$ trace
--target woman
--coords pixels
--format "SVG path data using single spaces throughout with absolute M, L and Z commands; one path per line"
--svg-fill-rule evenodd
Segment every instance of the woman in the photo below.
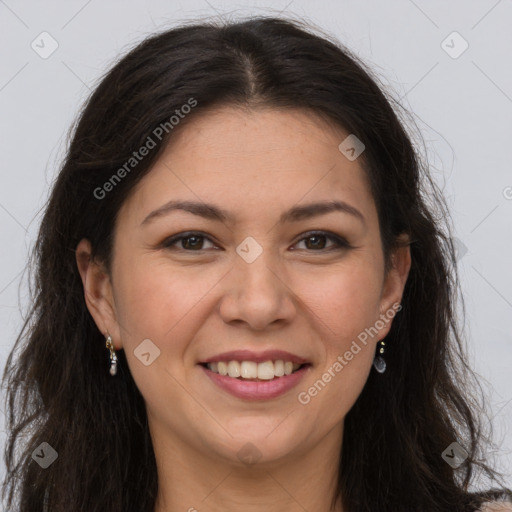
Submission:
M 498 475 L 479 458 L 483 443 L 478 414 L 468 393 L 469 380 L 454 311 L 457 280 L 453 245 L 427 203 L 434 199 L 444 215 L 444 204 L 398 118 L 369 72 L 346 50 L 294 23 L 281 19 L 263 18 L 217 26 L 202 24 L 181 27 L 150 37 L 117 63 L 101 81 L 82 112 L 44 215 L 34 255 L 37 263 L 36 294 L 31 314 L 7 363 L 9 442 L 6 451 L 8 474 L 4 487 L 9 509 L 23 511 L 294 511 L 377 512 L 509 510 L 510 491 L 497 484 L 491 491 L 469 492 L 477 468 L 495 480 Z M 21 456 L 14 449 L 30 428 Z

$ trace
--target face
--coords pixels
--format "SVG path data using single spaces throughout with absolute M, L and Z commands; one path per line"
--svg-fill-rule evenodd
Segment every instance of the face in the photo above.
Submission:
M 145 400 L 153 437 L 159 436 L 214 458 L 242 464 L 240 449 L 253 450 L 262 463 L 292 459 L 327 438 L 340 443 L 344 418 L 361 392 L 371 369 L 377 342 L 387 334 L 409 270 L 408 249 L 395 254 L 395 266 L 386 276 L 376 207 L 359 160 L 349 161 L 337 147 L 349 134 L 330 126 L 305 111 L 244 110 L 227 107 L 202 114 L 177 134 L 150 172 L 144 177 L 121 208 L 116 227 L 111 276 L 86 263 L 87 241 L 82 241 L 77 252 L 89 309 L 102 333 L 109 330 L 117 350 L 124 349 L 131 373 Z M 218 375 L 205 362 L 240 361 L 229 365 L 230 373 L 260 371 L 258 381 Z M 281 364 L 255 363 L 278 360 L 305 364 L 289 376 L 279 376 Z M 172 200 L 199 203 L 194 212 L 169 207 Z M 339 209 L 306 208 L 313 204 L 337 201 Z M 221 362 L 216 370 L 224 373 Z

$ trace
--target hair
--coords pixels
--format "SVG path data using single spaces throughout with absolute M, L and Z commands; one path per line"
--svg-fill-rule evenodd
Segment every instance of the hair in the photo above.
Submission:
M 345 47 L 324 34 L 318 35 L 301 22 L 267 16 L 217 24 L 210 21 L 188 23 L 146 38 L 108 70 L 85 104 L 70 134 L 67 153 L 52 189 L 27 268 L 34 272 L 30 309 L 5 366 L 8 441 L 4 455 L 8 473 L 2 488 L 9 510 L 33 512 L 42 510 L 88 512 L 154 511 L 157 489 L 157 470 L 144 401 L 130 373 L 123 350 L 118 355 L 118 375 L 110 377 L 105 340 L 88 311 L 74 249 L 82 238 L 90 239 L 93 255 L 110 273 L 116 215 L 136 184 L 149 172 L 170 139 L 201 112 L 224 106 L 306 110 L 361 139 L 366 149 L 358 159 L 364 170 L 377 208 L 384 258 L 389 270 L 391 251 L 400 245 L 399 234 L 408 233 L 412 261 L 399 312 L 386 339 L 388 371 L 383 375 L 372 371 L 358 399 L 345 418 L 336 494 L 332 506 L 341 498 L 346 510 L 365 512 L 442 512 L 475 511 L 491 497 L 512 495 L 502 484 L 488 491 L 469 492 L 477 470 L 496 482 L 499 474 L 481 456 L 488 441 L 483 428 L 484 403 L 468 393 L 477 378 L 468 364 L 456 311 L 459 285 L 455 254 L 444 199 L 400 119 L 399 102 L 387 98 L 371 71 Z M 43 441 L 48 443 L 59 453 L 57 462 L 42 470 L 30 456 Z M 440 455 L 453 442 L 461 444 L 469 457 L 455 470 Z M 156 146 L 128 170 L 126 164 L 150 138 Z M 177 110 L 190 112 L 173 127 L 168 123 Z M 182 108 L 197 101 L 195 109 Z

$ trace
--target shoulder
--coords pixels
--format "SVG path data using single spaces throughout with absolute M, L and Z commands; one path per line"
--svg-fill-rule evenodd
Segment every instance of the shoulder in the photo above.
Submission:
M 480 512 L 512 512 L 512 502 L 492 501 L 494 502 L 488 502 L 481 507 Z

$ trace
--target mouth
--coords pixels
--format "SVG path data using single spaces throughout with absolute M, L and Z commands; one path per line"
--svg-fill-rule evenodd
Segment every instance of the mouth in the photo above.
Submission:
M 213 383 L 216 388 L 237 398 L 248 401 L 262 401 L 276 399 L 286 395 L 300 383 L 308 374 L 312 365 L 308 363 L 294 363 L 288 360 L 280 359 L 274 360 L 270 359 L 258 362 L 254 361 L 233 359 L 217 361 L 203 362 L 198 365 L 207 378 Z
M 277 399 L 277 398 L 285 395 L 299 384 L 310 372 L 312 363 L 306 359 L 290 352 L 279 350 L 252 351 L 243 349 L 221 353 L 203 360 L 198 363 L 205 375 L 216 388 L 240 399 L 254 401 Z
M 226 377 L 242 381 L 251 382 L 266 382 L 281 379 L 312 365 L 309 363 L 298 363 L 287 360 L 279 359 L 273 360 L 269 359 L 261 362 L 246 360 L 239 361 L 235 360 L 198 363 L 202 366 L 213 373 Z

